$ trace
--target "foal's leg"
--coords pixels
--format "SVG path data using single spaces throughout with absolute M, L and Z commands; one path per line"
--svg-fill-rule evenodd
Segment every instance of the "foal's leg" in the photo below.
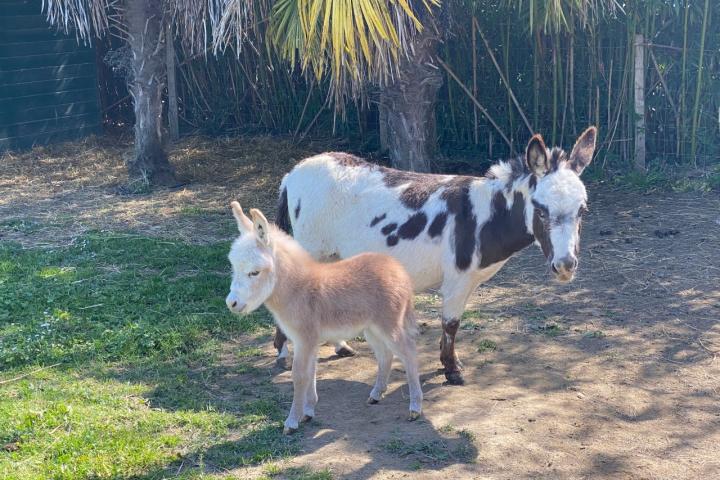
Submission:
M 317 348 L 312 354 L 308 369 L 309 385 L 306 391 L 306 395 L 303 410 L 302 422 L 310 421 L 315 415 L 315 409 L 318 399 L 316 387 Z
M 397 342 L 393 344 L 394 352 L 400 359 L 405 367 L 410 397 L 410 403 L 409 407 L 410 413 L 408 420 L 414 420 L 421 416 L 423 395 L 419 377 L 419 371 L 415 340 L 404 331 L 402 336 Z
M 292 368 L 293 390 L 293 399 L 291 408 L 288 416 L 284 424 L 284 434 L 290 434 L 297 430 L 302 414 L 307 396 L 307 390 L 310 386 L 310 362 L 316 362 L 316 347 L 314 343 L 310 342 L 304 342 L 300 343 L 296 342 L 294 345 L 294 359 Z
M 377 404 L 382 397 L 387 388 L 388 380 L 390 373 L 393 357 L 393 353 L 381 338 L 369 330 L 365 330 L 364 334 L 367 341 L 370 345 L 378 362 L 378 371 L 375 385 L 371 391 L 367 403 L 370 404 Z

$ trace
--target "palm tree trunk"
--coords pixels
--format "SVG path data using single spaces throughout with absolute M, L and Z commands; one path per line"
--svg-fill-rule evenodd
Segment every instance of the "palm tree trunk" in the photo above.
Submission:
M 443 75 L 434 63 L 440 36 L 432 27 L 427 26 L 424 31 L 415 38 L 412 54 L 399 63 L 400 74 L 394 82 L 382 89 L 380 96 L 381 122 L 386 122 L 382 128 L 393 167 L 407 170 L 423 172 L 430 171 L 431 159 L 434 153 L 437 135 L 436 131 L 435 108 L 438 91 L 443 82 Z
M 129 86 L 133 98 L 135 118 L 135 144 L 134 155 L 127 162 L 128 172 L 131 180 L 141 178 L 155 185 L 171 185 L 177 183 L 174 170 L 168 160 L 163 141 L 162 112 L 162 94 L 164 86 L 165 62 L 164 51 L 162 3 L 151 0 L 127 0 L 125 13 L 128 30 L 128 39 L 132 53 L 132 68 L 133 78 Z

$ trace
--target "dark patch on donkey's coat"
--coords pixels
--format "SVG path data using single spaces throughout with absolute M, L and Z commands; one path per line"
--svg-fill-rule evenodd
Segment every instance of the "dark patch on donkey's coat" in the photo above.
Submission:
M 447 212 L 441 212 L 436 215 L 431 224 L 428 230 L 428 233 L 431 238 L 434 238 L 441 235 L 446 223 L 447 219 Z
M 386 242 L 389 247 L 391 247 L 397 245 L 399 238 L 397 235 L 391 235 L 387 237 Z
M 491 209 L 491 217 L 481 228 L 479 236 L 480 262 L 478 267 L 483 268 L 508 258 L 515 253 L 523 249 L 532 243 L 534 239 L 533 235 L 528 232 L 525 221 L 525 201 L 523 195 L 519 192 L 515 192 L 512 207 L 508 209 L 506 198 L 502 192 L 496 192 L 492 200 Z
M 297 220 L 299 217 L 301 206 L 300 199 L 298 199 L 298 202 L 294 211 L 295 217 Z
M 334 159 L 335 162 L 342 166 L 355 167 L 373 167 L 376 166 L 354 155 L 348 153 L 342 152 L 326 152 L 325 155 L 327 155 Z
M 370 227 L 373 227 L 386 218 L 386 213 L 383 213 L 382 215 L 374 217 L 370 224 Z
M 443 176 L 432 174 L 426 174 L 404 171 L 381 167 L 383 175 L 383 180 L 386 186 L 392 188 L 407 184 L 407 187 L 399 194 L 399 198 L 406 207 L 413 210 L 419 210 L 426 203 L 430 196 L 443 186 Z
M 397 227 L 397 223 L 391 223 L 386 225 L 381 229 L 381 233 L 384 235 L 388 235 L 392 233 Z
M 457 268 L 461 270 L 465 270 L 469 268 L 472 262 L 472 257 L 475 250 L 475 233 L 477 226 L 477 220 L 472 208 L 472 204 L 470 198 L 470 185 L 475 179 L 471 177 L 463 177 L 459 176 L 454 178 L 446 184 L 447 188 L 442 193 L 441 198 L 445 200 L 448 208 L 448 212 L 454 215 L 455 220 L 454 243 L 454 250 Z
M 418 212 L 410 217 L 407 221 L 398 228 L 397 235 L 402 239 L 414 239 L 423 231 L 427 223 L 427 218 L 426 214 L 422 212 Z

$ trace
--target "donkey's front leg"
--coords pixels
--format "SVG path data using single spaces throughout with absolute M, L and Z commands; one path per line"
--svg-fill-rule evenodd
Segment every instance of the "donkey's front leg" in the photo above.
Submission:
M 278 355 L 276 359 L 276 365 L 281 368 L 285 369 L 289 369 L 289 352 L 288 348 L 287 337 L 284 333 L 277 325 L 274 339 L 273 344 L 278 351 Z
M 294 360 L 292 365 L 293 397 L 292 405 L 288 416 L 284 424 L 284 428 L 283 433 L 287 435 L 293 433 L 298 429 L 299 423 L 302 417 L 307 397 L 307 391 L 310 386 L 310 362 L 317 360 L 312 355 L 313 350 L 311 342 L 296 343 L 294 345 Z
M 442 323 L 443 331 L 440 344 L 441 353 L 440 359 L 444 367 L 447 382 L 451 385 L 464 385 L 464 379 L 461 372 L 462 366 L 455 351 L 455 337 L 460 324 L 460 320 L 469 295 L 474 289 L 477 283 L 468 275 L 464 277 L 455 278 L 453 282 L 444 282 L 441 289 L 443 296 L 443 310 Z

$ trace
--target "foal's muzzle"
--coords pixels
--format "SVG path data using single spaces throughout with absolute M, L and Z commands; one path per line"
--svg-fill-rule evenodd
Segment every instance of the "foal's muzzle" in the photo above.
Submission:
M 246 304 L 238 301 L 234 294 L 230 293 L 226 298 L 226 304 L 229 310 L 233 313 L 239 314 L 246 308 Z

